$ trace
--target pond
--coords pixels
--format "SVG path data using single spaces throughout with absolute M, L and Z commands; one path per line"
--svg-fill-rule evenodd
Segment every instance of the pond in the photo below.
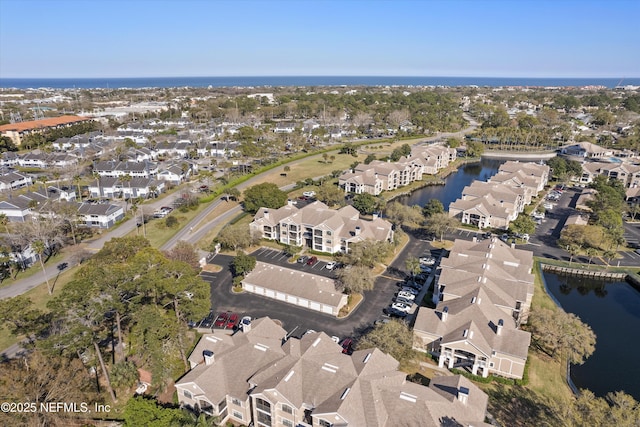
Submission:
M 591 390 L 598 396 L 603 396 L 610 392 L 622 390 L 640 401 L 640 370 L 637 357 L 640 353 L 640 293 L 626 282 L 614 282 L 544 273 L 544 278 L 549 291 L 567 312 L 574 313 L 590 326 L 596 335 L 596 350 L 583 365 L 572 365 L 571 370 L 571 377 L 577 387 Z
M 416 205 L 423 206 L 431 199 L 439 199 L 442 203 L 446 210 L 448 210 L 448 205 L 460 197 L 465 186 L 470 185 L 474 180 L 486 181 L 498 171 L 500 164 L 504 163 L 504 160 L 497 160 L 483 159 L 479 162 L 465 165 L 461 167 L 455 172 L 445 178 L 445 185 L 429 186 L 416 190 L 410 195 L 398 197 L 396 201 L 409 206 Z

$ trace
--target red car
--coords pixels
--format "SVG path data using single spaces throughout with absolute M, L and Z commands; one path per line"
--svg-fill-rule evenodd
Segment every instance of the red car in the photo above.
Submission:
M 225 327 L 227 329 L 235 329 L 237 326 L 239 322 L 239 315 L 235 313 L 231 313 L 228 318 Z
M 307 265 L 312 266 L 316 264 L 318 260 L 319 259 L 315 256 L 311 256 L 307 262 Z
M 226 325 L 229 315 L 228 313 L 220 313 L 216 319 L 214 323 L 214 327 L 219 328 L 224 328 Z
M 342 353 L 351 355 L 353 352 L 353 340 L 350 338 L 345 338 L 342 342 L 341 346 L 343 347 Z

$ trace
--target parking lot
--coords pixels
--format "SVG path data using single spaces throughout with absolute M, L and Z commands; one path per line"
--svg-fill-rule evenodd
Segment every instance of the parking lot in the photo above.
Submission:
M 308 265 L 307 262 L 301 263 L 298 262 L 294 263 L 289 263 L 289 257 L 282 251 L 271 248 L 261 248 L 251 254 L 253 256 L 259 261 L 268 263 L 291 269 L 308 272 L 314 274 L 321 275 L 326 277 L 335 278 L 335 272 L 326 268 L 328 261 L 318 260 L 314 265 Z
M 214 320 L 220 312 L 238 313 L 239 317 L 248 316 L 255 318 L 267 316 L 281 321 L 285 330 L 295 336 L 300 336 L 309 329 L 324 332 L 331 336 L 358 338 L 372 327 L 375 321 L 384 318 L 383 309 L 389 306 L 395 294 L 399 290 L 398 283 L 406 276 L 404 261 L 409 256 L 417 257 L 430 252 L 430 245 L 417 239 L 412 239 L 384 273 L 376 278 L 374 290 L 363 292 L 364 299 L 351 315 L 342 319 L 280 301 L 249 293 L 234 293 L 231 288 L 232 278 L 229 267 L 234 257 L 226 255 L 217 255 L 209 259 L 210 263 L 221 266 L 222 270 L 216 273 L 206 272 L 201 273 L 201 277 L 211 284 L 211 306 Z M 251 254 L 261 261 L 331 277 L 336 273 L 325 268 L 326 262 L 320 261 L 312 266 L 288 263 L 286 256 L 280 251 L 269 248 L 262 248 Z

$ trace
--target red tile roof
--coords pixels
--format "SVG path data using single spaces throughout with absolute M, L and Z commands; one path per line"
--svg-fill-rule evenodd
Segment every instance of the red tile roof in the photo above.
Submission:
M 60 125 L 69 124 L 90 120 L 89 118 L 67 115 L 58 117 L 42 119 L 42 120 L 20 122 L 11 124 L 8 124 L 0 126 L 0 132 L 11 131 L 22 131 L 43 128 L 52 127 Z

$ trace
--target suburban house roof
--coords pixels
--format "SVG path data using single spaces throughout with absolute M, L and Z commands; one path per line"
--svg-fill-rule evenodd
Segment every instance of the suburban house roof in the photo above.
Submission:
M 44 128 L 67 124 L 71 124 L 91 120 L 90 118 L 68 115 L 52 118 L 46 118 L 41 120 L 17 122 L 18 123 L 7 124 L 0 126 L 0 132 L 11 131 L 23 131 Z

